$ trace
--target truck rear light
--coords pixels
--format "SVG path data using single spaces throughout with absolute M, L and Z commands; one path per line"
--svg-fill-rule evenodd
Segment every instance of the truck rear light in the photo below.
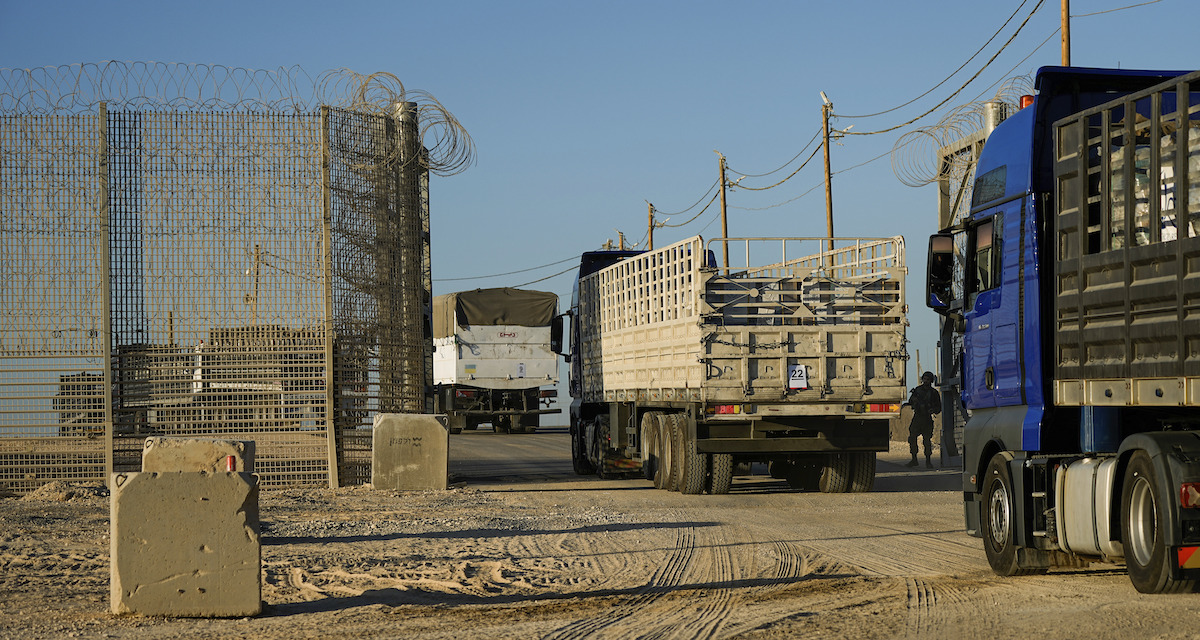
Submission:
M 898 413 L 900 410 L 900 404 L 868 403 L 855 403 L 847 407 L 847 411 L 855 413 Z
M 476 396 L 476 391 L 472 390 L 456 390 L 456 398 L 472 398 Z
M 1182 483 L 1180 489 L 1180 500 L 1182 508 L 1200 508 L 1200 482 L 1189 482 L 1187 483 Z
M 554 398 L 558 397 L 557 389 L 552 389 L 550 390 L 540 390 L 540 398 Z
M 714 405 L 708 407 L 707 412 L 711 414 L 723 415 L 734 414 L 738 414 L 742 413 L 742 405 Z

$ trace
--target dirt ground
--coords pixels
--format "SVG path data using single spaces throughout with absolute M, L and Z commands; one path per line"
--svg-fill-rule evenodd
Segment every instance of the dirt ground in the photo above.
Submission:
M 847 495 L 796 492 L 766 475 L 739 477 L 728 496 L 687 496 L 655 490 L 644 480 L 599 481 L 548 473 L 518 481 L 478 480 L 444 492 L 387 492 L 367 488 L 263 490 L 261 498 L 264 613 L 245 619 L 185 619 L 109 614 L 108 499 L 104 486 L 47 485 L 33 495 L 0 497 L 0 638 L 325 638 L 392 637 L 425 638 L 994 638 L 998 637 L 1183 638 L 1200 636 L 1200 595 L 1144 596 L 1133 591 L 1121 567 L 1101 565 L 1037 577 L 1000 579 L 988 570 L 979 541 L 962 533 L 958 470 L 913 471 L 902 466 L 907 454 L 900 447 L 880 457 L 875 493 Z

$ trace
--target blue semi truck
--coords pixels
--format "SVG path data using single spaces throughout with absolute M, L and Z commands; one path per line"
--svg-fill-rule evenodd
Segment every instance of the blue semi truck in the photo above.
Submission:
M 1146 593 L 1193 592 L 1200 583 L 1200 73 L 1045 67 L 1037 72 L 1034 95 L 990 133 L 978 158 L 968 214 L 930 238 L 926 302 L 942 316 L 942 370 L 957 381 L 967 418 L 962 428 L 964 517 L 968 533 L 982 538 L 990 566 L 999 575 L 1043 573 L 1054 567 L 1082 567 L 1093 561 L 1123 563 L 1136 590 Z

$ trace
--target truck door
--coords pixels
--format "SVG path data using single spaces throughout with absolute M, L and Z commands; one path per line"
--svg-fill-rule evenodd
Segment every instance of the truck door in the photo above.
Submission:
M 1002 222 L 999 216 L 990 216 L 979 221 L 968 229 L 968 258 L 966 284 L 967 303 L 964 316 L 966 327 L 964 338 L 964 384 L 969 409 L 996 407 L 996 374 L 998 355 L 994 348 L 998 310 L 1002 302 L 999 284 L 999 230 Z

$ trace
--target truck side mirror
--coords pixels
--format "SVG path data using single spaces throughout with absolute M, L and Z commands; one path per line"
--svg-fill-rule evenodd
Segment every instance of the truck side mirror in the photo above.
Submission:
M 570 358 L 569 354 L 564 354 L 564 317 L 569 314 L 561 314 L 556 316 L 552 319 L 551 330 L 550 345 L 553 352 L 559 355 L 563 355 L 569 362 Z
M 940 233 L 930 236 L 927 269 L 926 274 L 927 278 L 926 287 L 927 291 L 926 302 L 927 306 L 939 313 L 944 314 L 948 312 L 952 298 L 953 258 L 954 247 L 952 234 Z

